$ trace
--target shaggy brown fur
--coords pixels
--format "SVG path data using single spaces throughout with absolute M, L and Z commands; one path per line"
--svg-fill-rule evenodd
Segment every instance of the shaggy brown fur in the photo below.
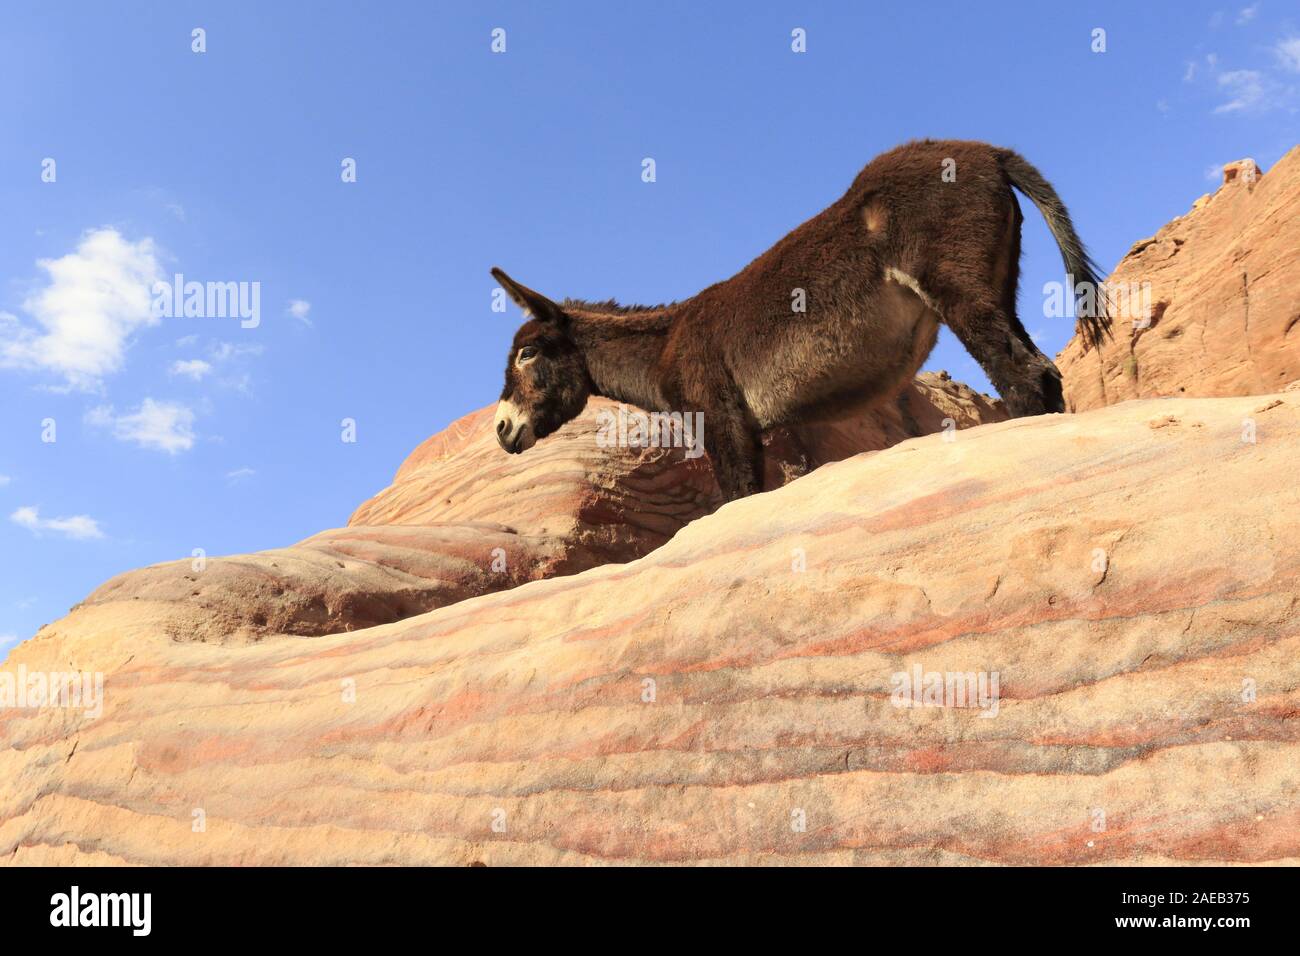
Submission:
M 1015 314 L 1022 216 L 1012 186 L 1035 202 L 1056 239 L 1072 283 L 1098 290 L 1097 273 L 1053 188 L 1028 162 L 1012 151 L 977 142 L 928 140 L 900 146 L 867 164 L 842 198 L 786 236 L 736 275 L 681 302 L 651 308 L 568 300 L 558 304 L 493 268 L 493 275 L 531 317 L 517 332 L 509 354 L 497 423 L 497 435 L 506 451 L 521 452 L 577 415 L 593 393 L 653 410 L 704 413 L 704 444 L 728 500 L 750 494 L 761 488 L 761 431 L 846 399 L 889 399 L 913 377 L 935 344 L 939 322 L 947 324 L 988 375 L 1014 416 L 1064 411 L 1059 373 L 1051 360 L 1037 349 Z M 1109 321 L 1099 295 L 1099 309 L 1080 318 L 1080 327 L 1094 342 L 1108 332 Z M 956 181 L 943 182 L 944 160 L 955 160 Z M 803 290 L 806 312 L 794 311 L 796 290 Z

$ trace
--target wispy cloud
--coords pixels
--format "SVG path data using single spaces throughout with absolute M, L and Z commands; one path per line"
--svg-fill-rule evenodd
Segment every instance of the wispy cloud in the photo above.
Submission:
M 1232 99 L 1216 107 L 1213 112 L 1217 114 L 1256 110 L 1266 105 L 1266 91 L 1263 75 L 1257 70 L 1237 70 L 1220 73 L 1216 81 Z
M 1275 54 L 1282 67 L 1293 72 L 1300 72 L 1300 36 L 1291 36 L 1278 41 L 1274 49 Z
M 10 476 L 4 474 L 0 474 L 0 488 L 10 483 L 11 479 Z
M 178 360 L 173 362 L 169 369 L 169 375 L 174 376 L 187 377 L 194 381 L 199 381 L 212 371 L 212 364 L 200 359 L 193 359 L 189 360 Z
M 253 378 L 241 365 L 242 360 L 259 356 L 265 351 L 261 345 L 243 344 L 236 344 L 226 341 L 217 341 L 210 344 L 208 353 L 214 365 L 221 366 L 224 373 L 215 380 L 220 387 L 228 388 L 247 396 L 253 395 Z
M 164 210 L 181 222 L 186 221 L 186 209 L 168 190 L 155 186 L 133 190 L 131 197 L 137 201 L 141 200 Z
M 37 535 L 47 531 L 61 534 L 68 538 L 80 540 L 101 538 L 105 537 L 96 520 L 86 515 L 79 515 L 46 519 L 40 517 L 39 508 L 35 506 L 27 506 L 16 509 L 9 517 L 12 522 L 30 530 Z
M 1250 69 L 1224 69 L 1220 66 L 1230 58 L 1221 58 L 1217 52 L 1208 52 L 1201 58 L 1185 61 L 1184 83 L 1196 83 L 1202 74 L 1210 83 L 1203 88 L 1213 90 L 1220 102 L 1211 108 L 1214 115 L 1259 115 L 1282 109 L 1294 109 L 1298 88 L 1283 75 L 1282 71 L 1300 72 L 1300 36 L 1291 35 L 1273 43 L 1271 50 L 1276 63 L 1261 63 Z M 1236 22 L 1240 27 L 1253 22 L 1259 17 L 1263 3 L 1256 2 L 1239 10 Z
M 307 325 L 313 325 L 308 316 L 311 309 L 311 303 L 305 300 L 299 299 L 294 299 L 289 302 L 287 309 L 288 314 Z
M 111 227 L 86 232 L 75 251 L 57 259 L 40 259 L 36 264 L 48 274 L 46 285 L 25 299 L 22 307 L 30 321 L 0 312 L 0 366 L 51 372 L 63 379 L 65 389 L 94 390 L 100 387 L 103 378 L 121 369 L 131 334 L 160 320 L 151 314 L 151 287 L 162 275 L 151 238 L 131 242 Z
M 238 483 L 247 479 L 254 477 L 257 473 L 254 469 L 247 467 L 242 467 L 231 471 L 226 474 L 227 481 L 232 484 Z
M 118 416 L 111 406 L 100 406 L 87 413 L 86 419 L 89 424 L 110 429 L 115 438 L 147 448 L 174 454 L 191 449 L 196 441 L 193 426 L 195 415 L 192 409 L 180 403 L 156 401 L 146 397 L 138 410 Z
M 236 345 L 225 341 L 213 343 L 209 352 L 214 361 L 223 362 L 233 359 L 262 355 L 263 349 L 262 345 Z
M 247 373 L 242 373 L 237 375 L 225 377 L 219 380 L 219 384 L 223 387 L 230 389 L 250 398 L 254 394 L 252 377 Z

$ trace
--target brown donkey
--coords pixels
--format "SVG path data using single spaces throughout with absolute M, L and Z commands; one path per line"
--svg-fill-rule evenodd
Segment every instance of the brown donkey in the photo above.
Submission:
M 703 412 L 704 443 L 723 493 L 730 501 L 761 489 L 761 432 L 842 400 L 889 399 L 911 380 L 934 346 L 940 321 L 947 324 L 984 369 L 1014 417 L 1064 411 L 1059 370 L 1034 344 L 1015 314 L 1022 218 L 1013 185 L 1037 205 L 1057 242 L 1075 294 L 1080 296 L 1079 326 L 1096 343 L 1110 328 L 1096 272 L 1055 189 L 1016 152 L 978 142 L 925 140 L 900 146 L 867 164 L 842 199 L 798 227 L 734 276 L 678 303 L 649 307 L 568 299 L 558 304 L 496 270 L 491 273 L 530 316 L 513 337 L 496 422 L 498 440 L 507 452 L 520 453 L 579 414 L 590 395 L 602 395 L 652 411 Z

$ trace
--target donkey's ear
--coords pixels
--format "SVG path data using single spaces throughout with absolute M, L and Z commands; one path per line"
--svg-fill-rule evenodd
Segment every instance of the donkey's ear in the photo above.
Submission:
M 515 281 L 499 268 L 494 266 L 490 272 L 515 302 L 519 306 L 537 320 L 560 323 L 568 319 L 563 310 L 558 304 L 545 296 Z

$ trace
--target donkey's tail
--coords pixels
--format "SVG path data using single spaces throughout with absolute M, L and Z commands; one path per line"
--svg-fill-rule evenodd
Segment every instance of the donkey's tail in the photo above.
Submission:
M 1076 296 L 1078 323 L 1081 331 L 1095 348 L 1100 346 L 1104 335 L 1110 334 L 1111 324 L 1105 291 L 1098 277 L 1099 267 L 1089 255 L 1075 230 L 1067 209 L 1055 190 L 1036 168 L 1021 156 L 1010 150 L 1000 150 L 1000 163 L 1007 180 L 1031 200 L 1043 216 L 1057 243 Z

